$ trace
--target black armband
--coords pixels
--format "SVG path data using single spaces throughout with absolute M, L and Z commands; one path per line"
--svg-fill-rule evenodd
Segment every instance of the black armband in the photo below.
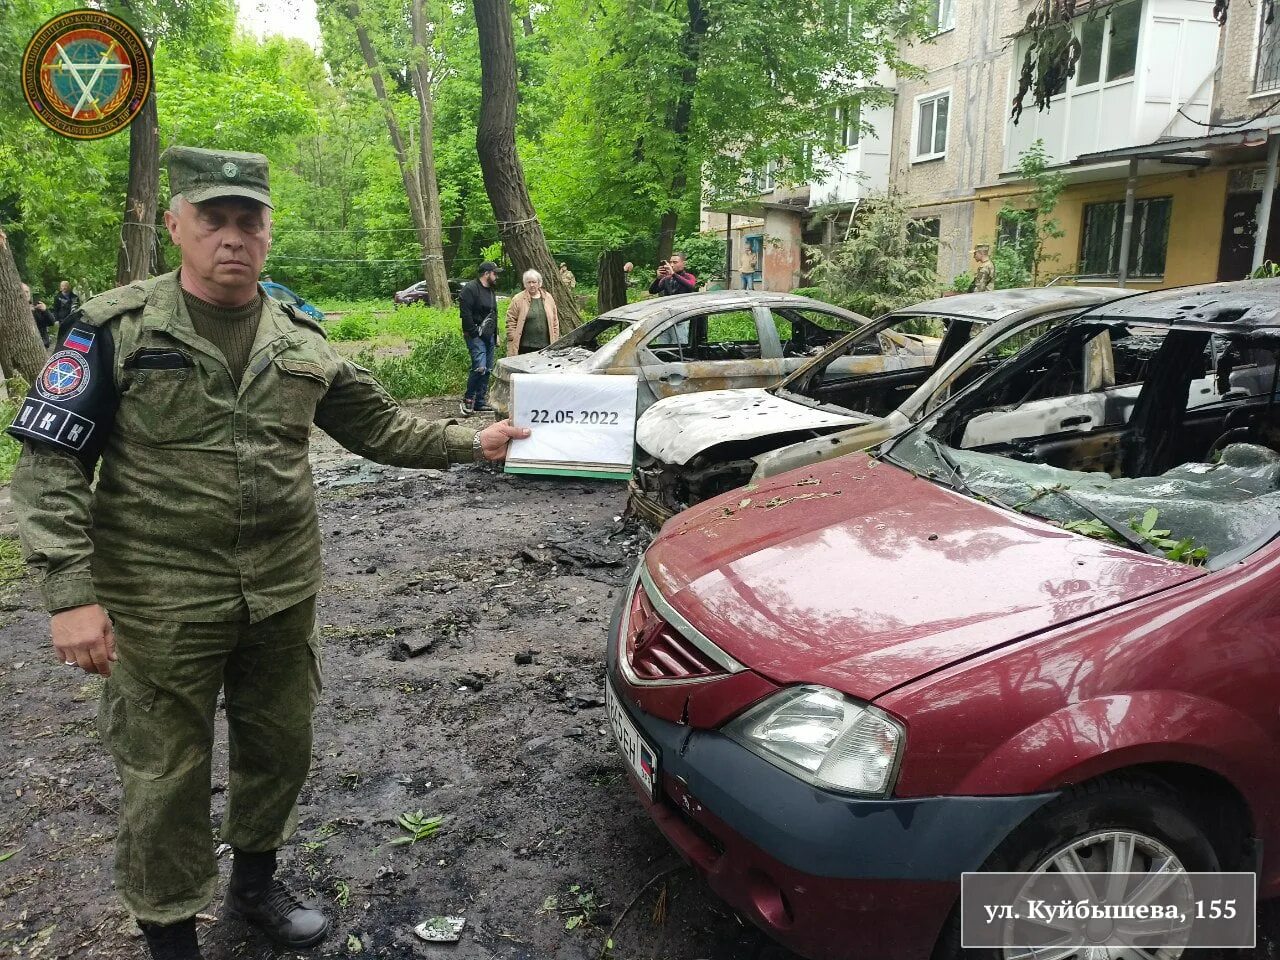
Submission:
M 49 358 L 23 403 L 8 432 L 19 439 L 37 442 L 75 455 L 90 473 L 101 454 L 114 421 L 119 399 L 114 376 L 114 343 L 109 328 L 90 326 L 74 316 L 64 324 L 57 348 Z

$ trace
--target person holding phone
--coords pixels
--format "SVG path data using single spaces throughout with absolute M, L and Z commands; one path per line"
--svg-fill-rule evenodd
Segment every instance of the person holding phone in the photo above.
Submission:
M 660 262 L 655 279 L 649 289 L 649 293 L 661 296 L 677 295 L 695 292 L 697 285 L 697 277 L 686 269 L 685 258 L 683 252 L 673 252 L 669 261 L 665 260 Z

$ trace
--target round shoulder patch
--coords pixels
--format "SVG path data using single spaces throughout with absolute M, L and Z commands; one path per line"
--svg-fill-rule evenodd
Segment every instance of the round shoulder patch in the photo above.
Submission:
M 36 392 L 44 398 L 55 401 L 65 401 L 80 395 L 88 387 L 90 380 L 90 369 L 84 357 L 78 352 L 71 350 L 64 350 L 51 355 L 35 384 Z

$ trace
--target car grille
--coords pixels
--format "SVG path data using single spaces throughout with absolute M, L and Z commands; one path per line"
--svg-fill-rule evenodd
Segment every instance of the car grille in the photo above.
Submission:
M 655 608 L 642 584 L 637 584 L 631 599 L 626 631 L 625 656 L 634 676 L 642 682 L 665 682 L 699 680 L 727 674 L 727 671 L 668 622 Z

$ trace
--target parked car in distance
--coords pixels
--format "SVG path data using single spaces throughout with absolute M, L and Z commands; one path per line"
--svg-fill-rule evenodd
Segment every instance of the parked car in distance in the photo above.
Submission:
M 836 343 L 769 389 L 723 390 L 662 400 L 648 409 L 636 424 L 636 464 L 630 487 L 629 511 L 656 526 L 678 511 L 755 479 L 872 446 L 902 430 L 959 388 L 984 375 L 1019 346 L 1090 307 L 1133 292 L 1115 288 L 1056 287 L 1013 289 L 938 298 L 893 311 Z M 865 357 L 894 350 L 893 334 L 903 329 L 935 328 L 943 337 L 931 365 L 868 370 Z M 1107 389 L 1114 378 L 1109 356 L 1083 365 L 1073 391 L 1082 394 Z M 1076 428 L 1088 429 L 1088 419 Z
M 583 324 L 543 350 L 497 361 L 491 402 L 504 413 L 509 401 L 511 376 L 516 373 L 555 375 L 572 373 L 631 374 L 638 378 L 638 409 L 642 411 L 661 398 L 716 389 L 771 386 L 850 331 L 863 328 L 869 320 L 830 304 L 791 294 L 747 291 L 721 291 L 648 299 L 620 307 Z M 928 366 L 938 350 L 937 338 L 887 332 L 888 345 L 851 361 L 857 369 L 869 372 Z
M 393 294 L 393 306 L 402 306 L 417 303 L 431 305 L 426 282 L 425 280 L 413 284 L 407 288 L 398 291 Z M 464 281 L 457 279 L 448 279 L 451 298 L 455 302 L 459 300 Z
M 962 956 L 956 909 L 961 873 L 975 871 L 1167 874 L 1172 871 L 1256 871 L 1259 899 L 1280 896 L 1280 858 L 1259 856 L 1280 841 L 1280 467 L 1280 281 L 1262 280 L 1152 292 L 1106 303 L 1055 329 L 870 454 L 858 453 L 773 477 L 692 508 L 669 521 L 644 556 L 616 612 L 607 652 L 606 710 L 640 800 L 667 838 L 732 909 L 805 958 L 953 959 Z M 1038 403 L 1057 372 L 1079 365 L 1092 341 L 1146 340 L 1136 400 L 1116 400 L 1089 432 L 1053 424 L 1041 433 L 991 442 L 979 440 L 983 419 Z M 1208 356 L 1221 389 L 1211 402 L 1192 402 Z M 1136 883 L 1126 897 L 1164 884 Z M 992 956 L 1031 956 L 1019 947 Z
M 323 322 L 325 318 L 324 313 L 312 304 L 282 284 L 270 280 L 260 283 L 263 288 L 272 298 L 284 303 L 291 304 L 314 319 Z

